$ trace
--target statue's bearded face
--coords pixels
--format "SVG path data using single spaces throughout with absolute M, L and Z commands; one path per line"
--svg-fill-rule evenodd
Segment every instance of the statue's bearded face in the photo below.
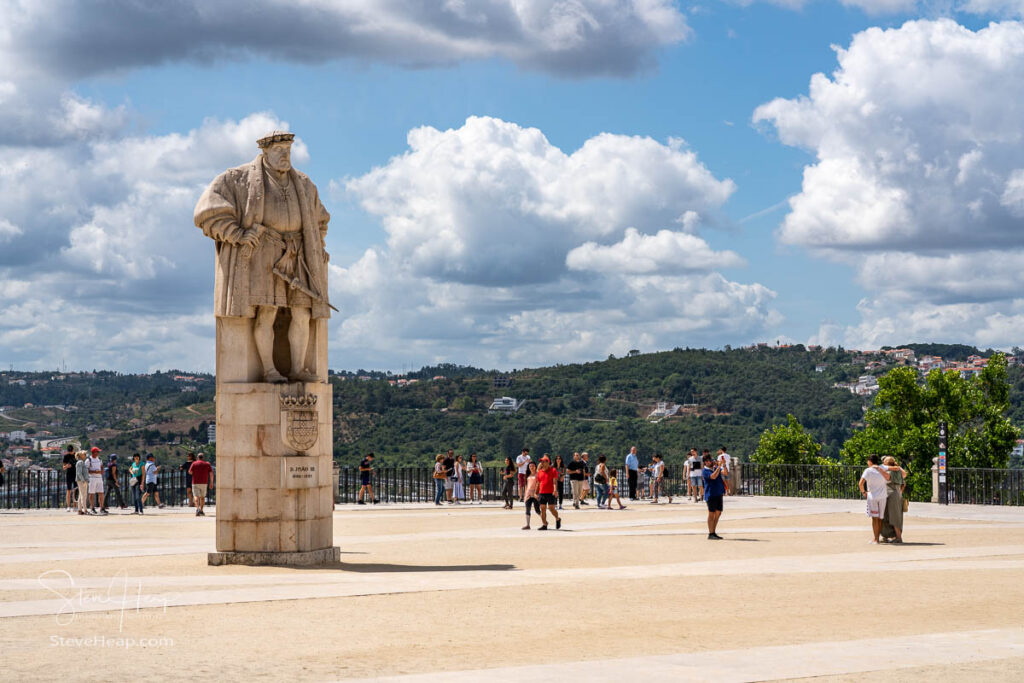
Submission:
M 272 143 L 269 147 L 265 148 L 263 153 L 267 164 L 271 169 L 280 172 L 285 172 L 291 170 L 290 156 L 291 146 L 291 142 Z

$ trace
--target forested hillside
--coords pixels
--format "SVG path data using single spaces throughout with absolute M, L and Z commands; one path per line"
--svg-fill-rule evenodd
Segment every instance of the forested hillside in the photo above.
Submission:
M 849 353 L 839 350 L 808 352 L 801 347 L 714 351 L 681 349 L 596 362 L 518 371 L 504 375 L 492 373 L 422 381 L 410 386 L 392 386 L 386 381 L 334 380 L 337 421 L 335 453 L 348 462 L 363 452 L 374 451 L 384 463 L 425 463 L 431 455 L 449 447 L 464 452 L 476 451 L 489 462 L 527 446 L 536 452 L 569 453 L 579 449 L 621 455 L 634 443 L 647 454 L 658 450 L 675 456 L 691 446 L 714 449 L 722 443 L 738 454 L 751 452 L 763 430 L 792 413 L 825 445 L 823 453 L 834 457 L 862 414 L 863 400 L 844 390 L 831 388 L 835 379 L 857 374 Z M 654 423 L 645 419 L 660 401 L 688 405 L 688 413 Z M 486 413 L 492 399 L 504 394 L 526 402 L 515 415 Z M 511 387 L 495 387 L 495 376 L 509 377 Z
M 351 465 L 365 452 L 376 452 L 378 465 L 427 464 L 433 455 L 450 447 L 467 454 L 474 451 L 491 463 L 528 445 L 535 452 L 568 453 L 582 449 L 621 457 L 632 444 L 639 446 L 643 460 L 656 451 L 664 452 L 672 463 L 690 446 L 713 449 L 725 444 L 736 456 L 748 457 L 763 431 L 793 414 L 822 447 L 822 455 L 836 458 L 842 445 L 859 426 L 869 399 L 832 386 L 867 373 L 863 353 L 846 350 L 762 347 L 724 350 L 682 349 L 591 362 L 501 373 L 451 364 L 429 366 L 403 376 L 363 370 L 333 372 L 336 459 Z M 172 459 L 185 449 L 206 444 L 206 425 L 214 419 L 214 377 L 173 371 L 146 375 L 127 375 L 111 372 L 75 373 L 0 373 L 0 431 L 26 430 L 30 435 L 75 436 L 118 452 L 147 450 Z M 1010 367 L 1012 423 L 1024 426 L 1024 367 Z M 967 345 L 907 345 L 920 353 L 962 358 L 980 352 Z M 525 402 L 516 414 L 488 414 L 492 399 L 506 395 Z M 659 402 L 682 405 L 680 414 L 660 419 L 649 417 Z M 873 355 L 873 374 L 884 374 L 894 364 Z

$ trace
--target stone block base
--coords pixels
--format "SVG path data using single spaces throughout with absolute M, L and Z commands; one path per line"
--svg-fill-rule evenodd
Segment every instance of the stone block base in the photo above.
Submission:
M 208 564 L 214 566 L 231 564 L 255 566 L 283 566 L 312 567 L 340 563 L 340 548 L 336 547 L 302 552 L 216 552 L 208 553 Z

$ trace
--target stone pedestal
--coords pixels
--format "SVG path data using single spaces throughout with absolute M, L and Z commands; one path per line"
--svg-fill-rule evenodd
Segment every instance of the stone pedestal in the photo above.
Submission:
M 209 564 L 265 564 L 306 566 L 339 561 L 339 549 L 333 546 L 332 390 L 329 384 L 319 382 L 274 384 L 245 380 L 252 374 L 251 361 L 258 363 L 243 344 L 238 353 L 220 363 L 226 354 L 221 333 L 222 321 L 218 320 L 218 378 L 216 404 L 217 443 L 216 552 L 209 555 Z M 315 341 L 325 350 L 326 326 L 323 321 L 314 321 Z M 221 381 L 223 375 L 235 381 Z

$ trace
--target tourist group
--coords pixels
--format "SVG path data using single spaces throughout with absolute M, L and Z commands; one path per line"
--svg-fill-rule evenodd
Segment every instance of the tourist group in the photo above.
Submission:
M 67 512 L 77 510 L 79 515 L 109 515 L 108 505 L 124 510 L 128 509 L 121 485 L 122 475 L 117 454 L 111 454 L 104 460 L 98 447 L 77 451 L 71 444 L 64 453 L 62 467 L 65 478 Z M 164 466 L 157 465 L 153 454 L 147 454 L 144 461 L 140 453 L 135 453 L 127 467 L 127 484 L 133 505 L 133 514 L 143 514 L 148 499 L 159 508 L 164 508 L 158 488 L 159 475 Z M 201 453 L 190 453 L 180 467 L 185 476 L 185 496 L 189 505 L 195 507 L 197 516 L 205 516 L 204 504 L 214 482 L 214 469 Z
M 695 447 L 691 449 L 683 466 L 683 491 L 673 492 L 674 484 L 661 453 L 654 453 L 649 464 L 641 466 L 636 447 L 632 447 L 624 459 L 622 468 L 610 468 L 606 455 L 598 455 L 593 461 L 588 452 L 574 452 L 571 459 L 545 453 L 535 462 L 527 447 L 514 459 L 507 457 L 499 472 L 504 509 L 513 509 L 516 498 L 525 505 L 526 523 L 523 530 L 530 529 L 532 512 L 541 516 L 539 530 L 548 530 L 548 515 L 555 519 L 555 529 L 561 529 L 562 521 L 558 512 L 564 509 L 567 497 L 575 510 L 588 505 L 592 499 L 598 509 L 625 509 L 620 492 L 633 501 L 646 500 L 657 505 L 664 498 L 670 505 L 676 496 L 695 502 L 704 501 L 708 508 L 709 539 L 720 539 L 716 531 L 725 496 L 728 492 L 731 457 L 723 445 L 714 458 L 706 448 L 701 455 Z M 435 485 L 434 505 L 483 504 L 484 466 L 475 452 L 465 458 L 449 449 L 446 453 L 436 455 L 432 474 Z M 374 453 L 370 453 L 359 463 L 360 488 L 356 504 L 378 503 L 373 491 L 373 469 Z

